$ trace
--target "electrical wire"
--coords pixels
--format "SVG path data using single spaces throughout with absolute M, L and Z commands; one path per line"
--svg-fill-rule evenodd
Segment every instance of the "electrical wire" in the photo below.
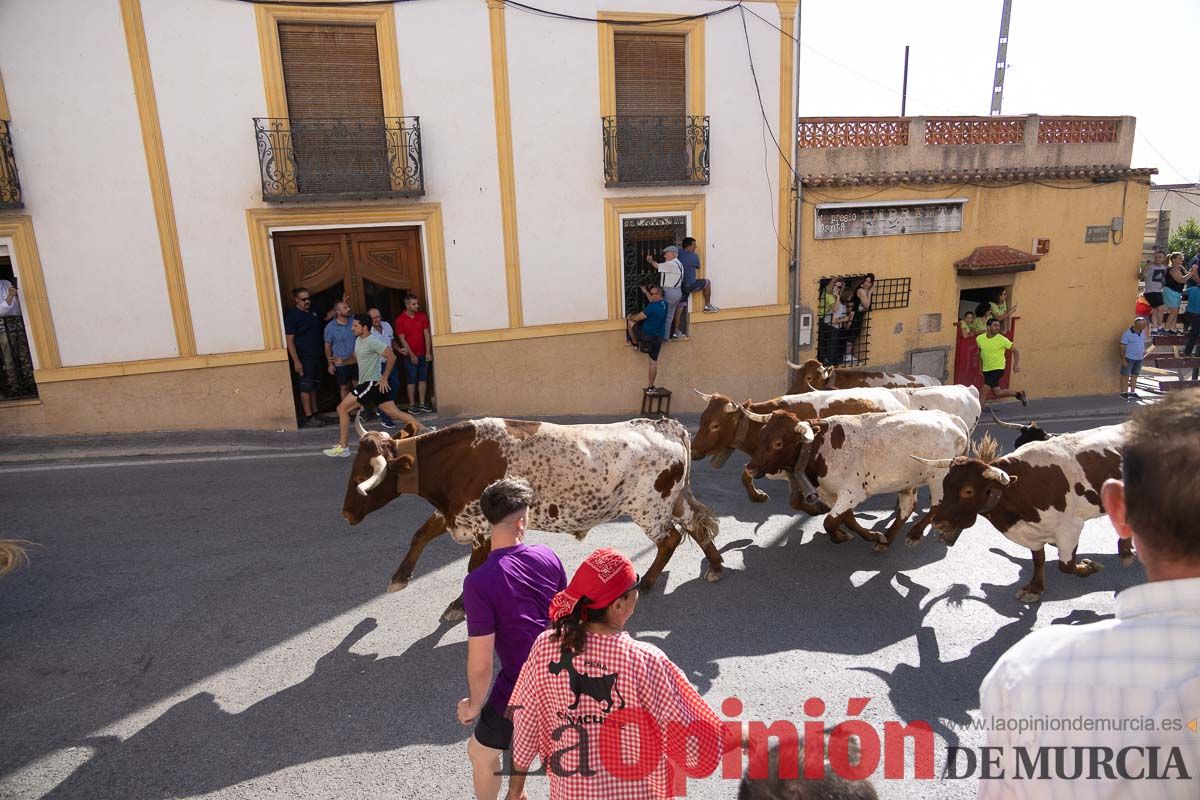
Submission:
M 632 26 L 649 26 L 706 19 L 717 16 L 743 6 L 741 1 L 710 12 L 650 20 L 619 21 L 621 27 Z M 513 0 L 501 0 L 505 5 L 524 12 L 541 16 L 566 20 L 602 24 L 611 24 L 612 20 L 606 20 L 569 14 L 535 7 Z
M 1169 168 L 1186 181 L 1190 180 L 1185 174 L 1168 161 L 1161 151 L 1143 134 L 1139 131 L 1137 134 L 1158 155 Z

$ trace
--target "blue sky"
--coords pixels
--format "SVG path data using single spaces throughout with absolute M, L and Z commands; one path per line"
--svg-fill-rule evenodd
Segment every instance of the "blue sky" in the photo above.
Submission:
M 1137 2 L 1106 0 L 1013 0 L 1003 108 L 1004 114 L 1134 115 L 1137 119 L 1133 166 L 1159 168 L 1158 183 L 1200 182 L 1200 0 L 1144 0 Z M 801 1 L 801 116 L 899 115 L 904 45 L 911 45 L 908 105 L 909 115 L 988 114 L 1002 0 L 854 0 L 850 2 Z

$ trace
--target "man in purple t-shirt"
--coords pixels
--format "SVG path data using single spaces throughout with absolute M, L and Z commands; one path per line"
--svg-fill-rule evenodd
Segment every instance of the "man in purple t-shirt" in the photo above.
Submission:
M 488 560 L 464 578 L 463 595 L 468 637 L 467 673 L 469 696 L 458 701 L 457 716 L 462 725 L 476 724 L 468 745 L 476 799 L 495 800 L 499 795 L 502 751 L 510 748 L 514 724 L 505 716 L 513 688 L 536 637 L 549 627 L 548 611 L 552 597 L 567 586 L 565 571 L 554 551 L 543 545 L 524 545 L 528 506 L 535 500 L 532 488 L 523 480 L 505 478 L 488 485 L 480 499 L 481 511 L 491 526 L 491 550 Z M 502 667 L 489 693 L 493 669 L 493 649 Z

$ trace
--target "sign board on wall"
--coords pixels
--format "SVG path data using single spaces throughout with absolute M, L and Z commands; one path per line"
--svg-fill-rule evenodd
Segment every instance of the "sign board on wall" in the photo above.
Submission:
M 938 200 L 888 201 L 865 203 L 830 203 L 817 205 L 815 209 L 815 239 L 830 239 L 962 231 L 964 198 Z
M 1110 226 L 1106 225 L 1099 226 L 1086 226 L 1085 243 L 1107 243 L 1109 239 Z

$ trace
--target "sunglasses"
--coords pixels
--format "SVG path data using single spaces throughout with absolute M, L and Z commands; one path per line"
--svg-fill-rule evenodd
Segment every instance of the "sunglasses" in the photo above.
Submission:
M 302 297 L 297 299 L 300 302 L 311 302 L 311 297 Z

